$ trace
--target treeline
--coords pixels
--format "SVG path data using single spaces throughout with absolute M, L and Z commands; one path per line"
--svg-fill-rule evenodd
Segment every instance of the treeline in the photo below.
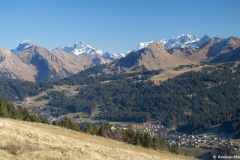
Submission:
M 163 138 L 159 140 L 159 139 L 155 137 L 151 137 L 148 132 L 143 133 L 140 131 L 139 130 L 135 132 L 132 128 L 132 127 L 127 128 L 129 129 L 120 129 L 118 125 L 115 125 L 115 127 L 110 127 L 112 126 L 108 123 L 104 123 L 99 126 L 88 124 L 88 125 L 84 130 L 84 132 L 90 134 L 104 137 L 108 138 L 127 143 L 132 145 L 141 146 L 146 148 L 150 148 L 163 151 L 168 151 L 175 154 L 179 154 L 179 152 L 176 146 L 170 146 L 166 144 Z
M 96 117 L 99 119 L 104 119 L 110 121 L 119 121 L 144 122 L 153 120 L 157 120 L 167 127 L 176 127 L 180 130 L 185 131 L 192 134 L 196 134 L 208 128 L 212 125 L 221 124 L 226 121 L 233 120 L 240 116 L 240 112 L 239 107 L 240 101 L 239 97 L 240 93 L 240 70 L 239 66 L 235 67 L 233 63 L 216 65 L 216 67 L 206 67 L 201 71 L 196 72 L 194 71 L 188 72 L 163 82 L 160 86 L 156 86 L 150 81 L 137 81 L 136 79 L 128 78 L 107 81 L 109 83 L 95 83 L 76 89 L 79 93 L 78 95 L 71 97 L 67 97 L 64 92 L 53 92 L 49 94 L 51 99 L 48 105 L 61 109 L 65 109 L 69 112 L 76 112 L 86 110 L 91 114 L 97 107 L 101 109 L 100 114 Z

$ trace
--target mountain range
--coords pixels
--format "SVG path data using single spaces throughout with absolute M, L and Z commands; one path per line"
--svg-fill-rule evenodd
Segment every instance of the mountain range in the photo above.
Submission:
M 78 73 L 78 72 L 87 68 L 103 64 L 107 64 L 107 67 L 103 71 L 106 73 L 111 74 L 125 72 L 132 72 L 144 70 L 152 70 L 163 69 L 171 67 L 176 67 L 180 65 L 196 64 L 200 64 L 239 60 L 240 55 L 240 39 L 236 37 L 223 38 L 215 37 L 211 38 L 205 35 L 201 38 L 187 34 L 183 34 L 177 38 L 172 38 L 167 41 L 165 40 L 147 42 L 143 42 L 138 45 L 137 48 L 125 53 L 117 53 L 107 52 L 93 47 L 82 42 L 76 43 L 72 46 L 60 46 L 55 48 L 51 51 L 40 46 L 35 45 L 32 41 L 26 40 L 19 44 L 16 49 L 9 50 L 0 48 L 0 78 L 21 79 L 31 81 L 46 81 L 59 79 Z

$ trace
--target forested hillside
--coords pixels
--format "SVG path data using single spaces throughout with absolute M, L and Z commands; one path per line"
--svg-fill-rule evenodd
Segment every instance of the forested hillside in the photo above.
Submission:
M 123 77 L 122 79 L 110 80 L 106 83 L 97 82 L 90 85 L 80 87 L 76 90 L 80 93 L 72 97 L 67 97 L 64 92 L 53 92 L 49 93 L 50 100 L 49 105 L 58 108 L 64 109 L 69 112 L 74 112 L 86 110 L 91 114 L 98 106 L 101 110 L 101 111 L 97 118 L 112 121 L 123 121 L 144 122 L 154 120 L 158 120 L 168 127 L 172 127 L 175 126 L 191 133 L 195 134 L 213 125 L 220 124 L 225 121 L 232 120 L 239 116 L 239 106 L 240 102 L 238 97 L 240 93 L 239 85 L 240 81 L 240 67 L 234 63 L 230 63 L 226 64 L 221 64 L 205 67 L 201 72 L 188 72 L 160 84 L 160 86 L 155 86 L 152 81 L 146 80 L 141 80 Z
M 162 70 L 129 73 L 114 75 L 107 75 L 100 73 L 105 66 L 92 68 L 81 72 L 77 75 L 66 78 L 60 81 L 44 82 L 39 84 L 17 80 L 1 80 L 0 85 L 1 89 L 0 96 L 11 101 L 18 100 L 22 100 L 27 96 L 37 95 L 42 91 L 48 89 L 53 88 L 53 85 L 78 85 L 80 86 L 74 96 L 67 95 L 65 91 L 61 92 L 57 91 L 49 91 L 42 98 L 48 99 L 52 113 L 58 116 L 64 114 L 71 112 L 79 112 L 84 111 L 90 114 L 97 110 L 101 111 L 94 117 L 98 120 L 102 120 L 128 122 L 144 122 L 157 120 L 167 127 L 176 127 L 180 130 L 183 130 L 193 134 L 196 134 L 212 125 L 221 124 L 228 121 L 232 122 L 236 121 L 240 111 L 239 105 L 240 103 L 239 97 L 240 93 L 240 66 L 238 62 L 218 64 L 205 66 L 200 72 L 192 71 L 185 73 L 161 83 L 158 87 L 149 79 L 152 75 L 160 74 Z
M 41 89 L 39 89 L 39 85 L 36 83 L 25 81 L 17 80 L 4 79 L 0 79 L 0 97 L 9 100 L 9 101 L 22 100 L 27 96 L 33 96 L 39 94 L 41 91 Z

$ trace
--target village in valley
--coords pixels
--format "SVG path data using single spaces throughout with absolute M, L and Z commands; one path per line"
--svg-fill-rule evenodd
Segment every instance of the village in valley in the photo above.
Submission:
M 147 132 L 153 137 L 161 138 L 164 137 L 165 142 L 171 146 L 171 145 L 175 145 L 178 147 L 182 147 L 195 148 L 210 149 L 212 150 L 223 147 L 227 147 L 234 151 L 240 150 L 240 145 L 236 144 L 231 138 L 226 138 L 228 137 L 221 136 L 221 138 L 216 135 L 212 135 L 204 134 L 193 135 L 182 133 L 180 133 L 174 130 L 170 130 L 165 127 L 159 123 L 157 122 L 151 122 L 153 123 L 138 124 L 132 125 L 132 127 L 136 132 L 136 130 L 140 130 L 142 132 Z M 122 127 L 120 124 L 120 128 L 125 129 L 127 129 L 127 127 L 123 125 Z M 113 131 L 116 127 L 112 127 Z
M 169 129 L 162 125 L 161 123 L 157 122 L 150 122 L 152 123 L 148 123 L 133 125 L 132 126 L 135 131 L 139 130 L 143 132 L 147 132 L 153 137 L 161 138 L 164 137 L 165 142 L 171 146 L 176 145 L 179 149 L 183 148 L 182 151 L 185 151 L 189 149 L 195 150 L 193 149 L 203 149 L 200 151 L 212 151 L 216 150 L 220 148 L 228 148 L 232 151 L 235 152 L 239 152 L 240 150 L 240 144 L 238 143 L 228 135 L 225 133 L 217 134 L 218 130 L 219 130 L 220 126 L 216 126 L 212 128 L 209 129 L 209 133 L 208 131 L 206 131 L 197 135 L 192 135 L 184 133 L 177 132 L 176 130 Z M 126 129 L 126 127 L 122 127 L 122 129 Z
M 177 145 L 178 147 L 185 146 L 200 148 L 209 149 L 213 149 L 218 148 L 223 146 L 227 146 L 232 148 L 234 150 L 240 150 L 240 146 L 239 145 L 235 145 L 233 141 L 229 138 L 222 137 L 224 138 L 211 137 L 204 134 L 200 135 L 191 135 L 175 132 L 174 132 L 165 137 L 165 141 L 171 145 Z

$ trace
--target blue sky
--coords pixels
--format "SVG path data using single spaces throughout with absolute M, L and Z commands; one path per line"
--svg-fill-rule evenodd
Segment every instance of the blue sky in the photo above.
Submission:
M 240 37 L 240 0 L 145 0 L 0 0 L 0 48 L 4 48 L 11 49 L 16 48 L 19 43 L 26 39 L 30 40 L 36 44 L 51 50 L 56 46 L 73 45 L 73 43 L 81 41 L 96 48 L 117 53 L 124 52 L 135 48 L 140 42 L 144 42 L 154 40 L 168 39 L 183 34 L 188 34 L 195 35 L 200 37 L 206 34 L 212 37 L 217 36 L 223 38 L 233 36 Z

